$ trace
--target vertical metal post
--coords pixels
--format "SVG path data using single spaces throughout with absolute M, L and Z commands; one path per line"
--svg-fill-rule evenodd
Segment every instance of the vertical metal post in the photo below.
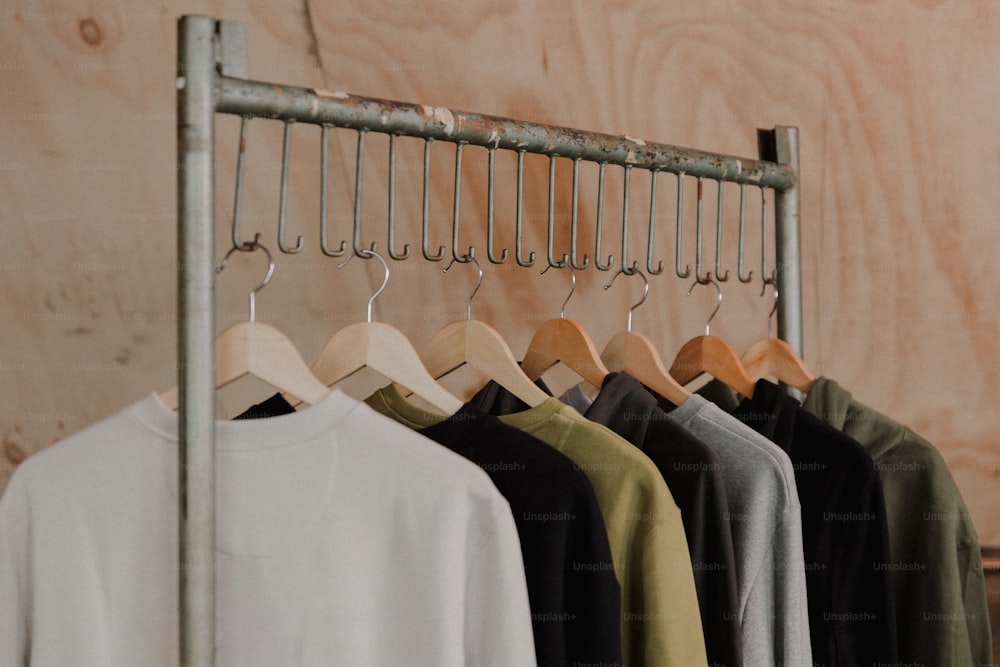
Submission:
M 215 19 L 201 16 L 184 16 L 179 21 L 177 80 L 178 276 L 179 498 L 179 569 L 180 663 L 188 667 L 211 667 L 214 663 L 215 641 L 215 495 L 214 442 L 215 415 L 214 190 L 214 141 Z
M 784 190 L 775 190 L 775 224 L 777 277 L 779 289 L 777 308 L 778 337 L 784 340 L 801 356 L 803 352 L 802 327 L 802 292 L 799 206 L 800 202 L 800 171 L 798 141 L 798 127 L 778 126 L 772 131 L 759 131 L 759 143 L 761 158 L 789 165 L 795 173 L 796 181 L 793 186 Z

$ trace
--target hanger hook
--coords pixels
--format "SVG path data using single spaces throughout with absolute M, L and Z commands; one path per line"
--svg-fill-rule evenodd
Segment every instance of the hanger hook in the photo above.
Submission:
M 472 255 L 466 255 L 463 259 L 453 258 L 443 270 L 443 273 L 447 273 L 452 266 L 456 261 L 467 262 L 471 262 L 475 265 L 478 275 L 477 284 L 469 296 L 467 302 L 467 320 L 472 320 L 472 301 L 482 284 L 483 280 L 483 270 L 479 261 Z
M 270 252 L 264 245 L 259 242 L 261 235 L 260 233 L 256 233 L 253 241 L 245 241 L 239 246 L 232 247 L 226 254 L 221 263 L 215 270 L 216 274 L 221 273 L 225 268 L 229 258 L 233 252 L 240 251 L 245 251 L 250 252 L 258 249 L 263 250 L 268 260 L 268 270 L 262 281 L 249 292 L 249 322 L 255 322 L 255 301 L 256 293 L 268 285 L 272 277 L 275 270 L 275 264 L 272 256 Z
M 372 315 L 373 301 L 386 289 L 390 274 L 390 270 L 386 261 L 382 255 L 377 252 L 377 243 L 373 242 L 371 249 L 360 249 L 356 254 L 362 258 L 369 259 L 373 257 L 377 258 L 382 264 L 384 269 L 384 277 L 381 285 L 369 299 L 367 306 L 367 322 L 373 322 Z M 343 262 L 338 265 L 337 269 L 342 269 L 350 260 L 355 254 L 350 254 Z
M 634 263 L 632 269 L 619 269 L 612 277 L 608 283 L 604 286 L 604 290 L 608 290 L 611 287 L 618 275 L 622 274 L 631 275 L 638 275 L 643 279 L 644 285 L 643 297 L 635 304 L 629 308 L 627 316 L 627 331 L 632 332 L 632 316 L 634 311 L 645 302 L 648 296 L 649 288 L 649 282 L 644 274 Z
M 763 297 L 767 286 L 769 285 L 773 286 L 773 292 L 774 302 L 768 316 L 768 337 L 773 339 L 772 330 L 772 320 L 777 310 L 779 292 L 776 269 L 772 273 L 770 278 L 767 278 L 762 281 L 762 288 L 760 296 Z
M 715 280 L 711 278 L 711 274 L 709 274 L 706 282 L 696 279 L 687 292 L 686 296 L 690 296 L 695 286 L 701 284 L 711 284 L 717 289 L 717 304 L 706 322 L 705 329 L 705 334 L 706 336 L 710 335 L 710 325 L 712 320 L 718 312 L 721 306 L 723 296 L 721 288 Z
M 575 292 L 576 284 L 576 279 L 575 272 L 571 264 L 568 263 L 564 266 L 555 268 L 565 268 L 569 270 L 571 277 L 571 286 L 570 290 L 562 304 L 560 310 L 560 318 L 565 319 L 565 307 Z M 546 273 L 552 266 L 550 265 L 541 271 L 540 275 Z

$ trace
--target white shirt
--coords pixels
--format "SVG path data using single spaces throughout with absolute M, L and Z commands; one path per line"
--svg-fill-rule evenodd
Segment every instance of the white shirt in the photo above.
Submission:
M 478 466 L 335 390 L 319 404 L 298 413 L 261 420 L 217 422 L 217 605 L 216 620 L 217 664 L 244 667 L 325 666 L 516 666 L 536 664 L 519 539 L 508 504 Z M 16 471 L 0 501 L 0 666 L 176 666 L 178 662 L 177 416 L 153 395 L 29 458 Z

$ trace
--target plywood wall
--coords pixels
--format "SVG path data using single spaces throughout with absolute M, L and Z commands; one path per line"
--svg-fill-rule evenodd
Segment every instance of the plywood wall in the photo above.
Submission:
M 189 11 L 247 22 L 251 77 L 542 121 L 753 157 L 756 129 L 782 124 L 800 127 L 806 359 L 816 372 L 835 378 L 862 400 L 908 424 L 938 445 L 961 487 L 984 543 L 1000 544 L 1000 441 L 997 266 L 1000 165 L 1000 91 L 995 74 L 1000 55 L 1000 27 L 993 2 L 892 1 L 827 4 L 788 0 L 767 6 L 742 1 L 593 3 L 562 1 L 396 2 L 37 2 L 5 2 L 0 43 L 0 216 L 5 242 L 0 258 L 0 436 L 0 485 L 22 458 L 174 381 L 175 253 L 174 95 L 175 18 Z M 315 128 L 295 127 L 288 217 L 290 235 L 304 234 L 307 248 L 297 257 L 279 256 L 274 282 L 259 296 L 259 316 L 285 330 L 310 360 L 337 327 L 363 316 L 367 298 L 382 276 L 375 266 L 356 260 L 341 270 L 318 251 L 318 152 Z M 446 322 L 463 316 L 473 271 L 412 259 L 394 263 L 389 288 L 376 304 L 376 316 L 404 329 L 418 347 Z M 515 267 L 487 265 L 475 315 L 496 325 L 519 353 L 539 322 L 557 313 L 569 280 L 563 272 Z M 635 328 L 649 335 L 667 356 L 700 330 L 714 298 L 668 272 L 653 279 L 650 301 L 636 314 Z M 242 229 L 275 244 L 282 127 L 252 122 Z M 624 282 L 602 291 L 609 274 L 585 270 L 566 313 L 585 324 L 600 347 L 622 324 L 641 287 Z M 748 234 L 756 280 L 724 284 L 726 300 L 713 328 L 741 350 L 765 334 L 769 298 L 759 298 L 759 229 Z M 219 326 L 245 316 L 246 290 L 263 271 L 260 259 L 242 256 L 219 277 Z M 463 241 L 485 254 L 483 158 L 469 151 L 463 195 Z M 450 245 L 451 149 L 435 152 L 431 244 Z M 529 164 L 526 247 L 545 256 L 545 161 Z M 221 119 L 217 176 L 220 222 L 230 216 L 238 124 Z M 376 156 L 366 169 L 365 238 L 384 238 L 384 167 Z M 412 242 L 419 257 L 419 175 L 412 169 L 400 173 L 400 242 Z M 331 201 L 348 202 L 353 182 L 351 137 L 343 135 L 331 147 Z M 498 165 L 498 244 L 512 246 L 510 162 Z M 222 392 L 222 412 L 232 415 L 267 389 L 246 384 Z M 581 252 L 593 253 L 593 200 L 582 204 Z M 334 206 L 331 221 L 338 240 L 349 232 L 350 211 Z M 659 230 L 657 255 L 673 263 L 673 229 Z M 724 263 L 735 272 L 735 236 L 730 225 L 724 238 Z M 608 252 L 618 255 L 618 232 L 610 221 L 603 237 Z M 470 373 L 448 381 L 462 392 L 479 380 Z M 685 263 L 692 262 L 692 230 L 685 229 Z M 645 205 L 634 208 L 631 224 L 642 230 Z M 556 202 L 563 221 L 569 197 L 563 187 Z M 362 378 L 348 388 L 359 393 L 379 378 Z M 230 241 L 224 221 L 219 230 L 219 255 Z M 645 248 L 635 233 L 631 255 L 641 259 Z M 402 155 L 419 159 L 419 146 L 402 145 Z

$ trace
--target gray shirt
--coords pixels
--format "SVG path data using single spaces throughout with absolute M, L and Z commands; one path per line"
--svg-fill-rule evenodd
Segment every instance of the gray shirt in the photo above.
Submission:
M 779 447 L 702 397 L 694 395 L 668 414 L 669 418 L 712 447 L 720 461 L 726 493 L 736 564 L 744 660 L 747 665 L 812 666 L 800 509 L 791 460 Z

